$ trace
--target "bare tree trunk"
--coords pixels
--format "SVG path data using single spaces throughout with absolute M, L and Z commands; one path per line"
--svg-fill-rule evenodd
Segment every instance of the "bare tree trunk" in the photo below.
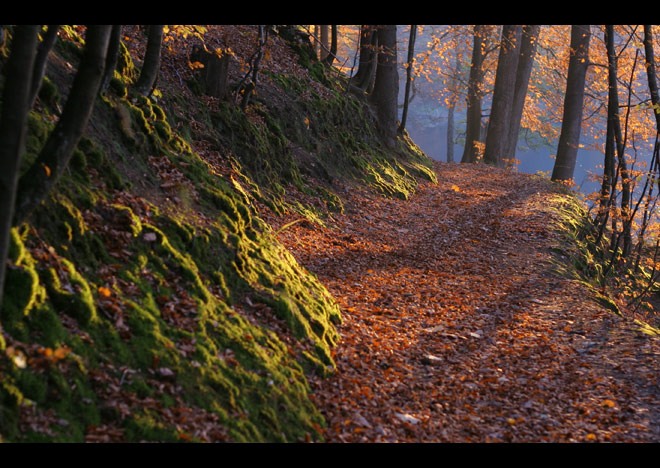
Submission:
M 328 55 L 329 51 L 329 35 L 330 37 L 329 30 L 329 25 L 320 25 L 321 32 L 320 35 L 320 57 L 319 57 L 321 61 L 325 61 Z
M 360 52 L 360 61 L 358 73 L 354 79 L 356 87 L 367 93 L 371 92 L 374 82 L 377 68 L 379 39 L 377 25 L 366 25 L 362 27 L 368 31 L 368 42 L 361 43 Z
M 34 64 L 32 81 L 31 82 L 31 89 L 28 104 L 29 109 L 33 106 L 41 87 L 47 63 L 48 56 L 57 39 L 57 32 L 59 28 L 59 25 L 49 25 L 41 43 L 39 44 Z
M 455 129 L 454 131 L 455 121 L 455 103 L 450 100 L 450 104 L 448 108 L 447 137 L 447 156 L 446 158 L 447 162 L 454 162 L 454 137 Z
M 398 90 L 397 53 L 396 42 L 396 25 L 383 25 L 378 28 L 379 44 L 378 62 L 374 87 L 371 97 L 375 105 L 378 123 L 378 128 L 387 145 L 394 146 L 397 138 Z
M 482 45 L 485 40 L 486 33 L 486 29 L 484 25 L 474 25 L 473 46 L 468 86 L 467 103 L 466 139 L 464 150 L 461 161 L 463 163 L 476 163 L 478 155 L 478 146 L 481 141 L 481 102 L 482 94 L 481 87 L 483 82 L 484 76 L 483 64 L 485 55 L 484 47 Z
M 331 40 L 330 51 L 325 59 L 325 64 L 328 66 L 332 66 L 336 58 L 338 43 L 338 36 L 337 25 L 331 25 Z
M 516 83 L 516 72 L 518 63 L 522 28 L 520 25 L 504 25 L 502 29 L 500 48 L 493 95 L 492 104 L 484 153 L 484 162 L 500 167 L 503 163 L 503 159 L 510 157 L 506 152 L 509 126 L 511 119 L 511 111 L 513 104 L 514 91 Z
M 0 118 L 0 274 L 0 307 L 2 303 L 2 296 L 9 242 L 19 171 L 19 162 L 24 150 L 27 118 L 33 67 L 35 59 L 37 44 L 38 25 L 19 25 L 15 27 L 11 53 L 4 68 L 5 77 Z
M 21 224 L 29 215 L 45 198 L 52 187 L 57 181 L 68 164 L 70 157 L 84 130 L 96 100 L 103 74 L 107 49 L 112 25 L 88 25 L 85 39 L 86 43 L 82 58 L 68 98 L 59 121 L 50 135 L 35 162 L 19 180 L 14 219 L 14 224 Z
M 352 79 L 358 86 L 366 73 L 369 66 L 375 55 L 372 46 L 372 40 L 374 33 L 372 25 L 362 25 L 360 31 L 359 56 L 358 69 Z
M 246 74 L 236 90 L 236 99 L 242 91 L 241 109 L 245 110 L 253 93 L 257 86 L 260 63 L 264 53 L 264 48 L 267 42 L 270 30 L 270 26 L 259 25 L 258 28 L 257 48 L 250 61 L 250 66 Z M 245 81 L 249 79 L 249 81 L 244 85 Z
M 572 25 L 571 30 L 570 54 L 561 131 L 556 158 L 551 179 L 555 181 L 572 181 L 577 158 L 581 129 L 584 93 L 586 74 L 589 63 L 589 57 L 588 53 L 590 38 L 590 25 Z
M 623 236 L 623 257 L 628 256 L 632 247 L 630 211 L 630 179 L 625 158 L 625 145 L 622 134 L 619 112 L 617 73 L 618 68 L 616 52 L 614 48 L 614 38 L 613 25 L 606 25 L 605 39 L 608 56 L 608 126 L 612 127 L 622 186 L 621 209 Z
M 533 65 L 540 28 L 540 25 L 525 25 L 522 32 L 521 44 L 516 77 L 507 142 L 505 150 L 506 157 L 512 160 L 515 159 L 515 155 L 525 99 L 527 94 L 528 85 Z
M 416 35 L 417 25 L 411 25 L 411 28 L 409 38 L 407 62 L 405 95 L 404 99 L 402 117 L 398 130 L 401 134 L 405 128 L 407 118 L 409 101 L 411 82 L 412 84 L 412 75 L 414 60 L 414 50 Z
M 149 95 L 152 91 L 157 78 L 160 65 L 160 60 L 163 31 L 164 25 L 150 25 L 149 28 L 147 44 L 143 65 L 135 88 L 137 92 L 143 95 Z
M 105 70 L 100 89 L 100 93 L 104 93 L 106 91 L 113 76 L 118 62 L 120 47 L 122 25 L 113 25 L 106 58 Z

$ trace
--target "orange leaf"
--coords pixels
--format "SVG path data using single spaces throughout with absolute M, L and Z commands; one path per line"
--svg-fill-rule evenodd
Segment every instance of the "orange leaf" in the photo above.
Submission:
M 101 286 L 98 289 L 99 294 L 105 297 L 110 297 L 111 295 L 111 291 L 109 288 Z

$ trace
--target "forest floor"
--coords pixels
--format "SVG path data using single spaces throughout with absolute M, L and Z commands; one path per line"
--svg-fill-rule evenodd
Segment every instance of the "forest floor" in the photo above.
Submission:
M 343 338 L 336 351 L 337 373 L 330 378 L 312 380 L 313 400 L 327 419 L 325 438 L 330 442 L 558 442 L 563 441 L 660 442 L 660 340 L 640 332 L 633 323 L 598 304 L 583 283 L 558 275 L 553 268 L 551 248 L 561 241 L 557 230 L 552 227 L 556 194 L 549 190 L 548 181 L 513 172 L 480 166 L 437 163 L 438 184 L 423 184 L 409 201 L 386 198 L 350 187 L 343 197 L 346 209 L 329 228 L 297 222 L 277 235 L 301 263 L 318 276 L 342 306 L 344 322 L 339 329 Z M 291 220 L 279 219 L 282 226 Z

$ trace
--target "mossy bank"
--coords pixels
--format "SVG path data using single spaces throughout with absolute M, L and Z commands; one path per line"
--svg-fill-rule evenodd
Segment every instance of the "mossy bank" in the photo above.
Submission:
M 230 101 L 204 99 L 192 76 L 183 81 L 177 74 L 161 76 L 157 93 L 149 99 L 132 93 L 137 68 L 128 49 L 123 46 L 119 67 L 107 92 L 97 99 L 94 113 L 65 176 L 29 221 L 13 229 L 4 299 L 0 313 L 0 436 L 3 441 L 232 441 L 245 442 L 322 440 L 323 417 L 309 401 L 308 373 L 326 375 L 334 371 L 333 350 L 340 338 L 335 326 L 342 321 L 338 305 L 317 278 L 301 266 L 278 241 L 259 210 L 281 214 L 293 211 L 317 223 L 343 208 L 337 192 L 347 184 L 370 185 L 385 194 L 405 198 L 414 190 L 418 176 L 434 180 L 428 160 L 405 135 L 394 152 L 380 145 L 368 105 L 342 91 L 342 81 L 308 56 L 304 46 L 294 49 L 310 72 L 308 80 L 282 73 L 263 73 L 271 86 L 244 112 Z M 71 63 L 78 61 L 82 41 L 71 27 L 59 40 L 37 105 L 30 115 L 24 168 L 36 157 L 52 126 L 71 79 Z M 302 191 L 315 201 L 308 205 L 291 202 L 287 196 L 292 190 Z M 278 39 L 285 44 L 293 32 L 283 30 Z

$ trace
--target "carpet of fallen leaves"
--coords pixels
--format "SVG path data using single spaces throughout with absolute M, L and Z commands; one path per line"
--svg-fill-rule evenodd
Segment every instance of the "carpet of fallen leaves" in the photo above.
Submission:
M 331 442 L 638 442 L 660 441 L 659 341 L 634 329 L 631 322 L 597 305 L 579 282 L 559 277 L 551 271 L 551 247 L 559 234 L 550 227 L 548 182 L 510 171 L 478 166 L 437 163 L 438 185 L 424 184 L 409 201 L 390 199 L 351 188 L 343 196 L 347 209 L 328 229 L 298 222 L 277 235 L 303 265 L 315 273 L 337 299 L 343 310 L 342 341 L 336 351 L 337 373 L 329 379 L 312 379 L 313 399 L 327 419 L 326 439 Z

